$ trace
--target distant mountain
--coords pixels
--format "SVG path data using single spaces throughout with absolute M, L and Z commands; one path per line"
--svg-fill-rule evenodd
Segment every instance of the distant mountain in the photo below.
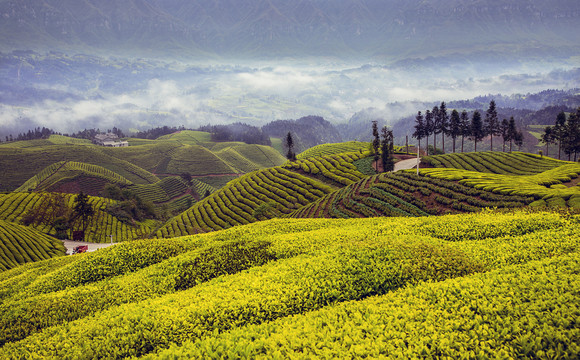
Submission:
M 173 56 L 262 58 L 318 56 L 363 57 L 396 60 L 455 54 L 489 54 L 511 56 L 571 56 L 580 50 L 579 33 L 580 2 L 573 0 L 546 1 L 542 0 L 452 0 L 448 1 L 426 0 L 220 0 L 121 0 L 117 1 L 87 0 L 0 0 L 0 50 L 5 51 L 16 49 L 48 50 L 54 49 L 138 55 Z
M 341 136 L 335 126 L 320 116 L 314 116 L 310 115 L 296 120 L 277 120 L 267 124 L 262 127 L 262 132 L 272 137 L 285 138 L 288 132 L 292 132 L 295 147 L 294 149 L 295 153 L 299 153 L 307 149 L 320 144 L 342 142 Z

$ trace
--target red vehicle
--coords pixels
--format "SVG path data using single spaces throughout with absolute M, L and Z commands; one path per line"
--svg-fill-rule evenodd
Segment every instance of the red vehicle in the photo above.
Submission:
M 84 245 L 82 246 L 78 246 L 74 248 L 72 253 L 74 254 L 87 252 L 88 250 L 88 245 Z

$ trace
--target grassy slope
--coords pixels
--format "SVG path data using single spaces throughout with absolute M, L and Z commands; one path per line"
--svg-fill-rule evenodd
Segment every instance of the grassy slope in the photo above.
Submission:
M 102 166 L 107 169 L 114 172 L 132 182 L 140 184 L 155 182 L 159 180 L 149 172 L 125 160 L 108 155 L 101 147 L 82 145 L 57 145 L 51 144 L 32 147 L 16 147 L 14 143 L 0 145 L 0 168 L 5 169 L 0 175 L 0 190 L 12 191 L 37 174 L 40 170 L 60 161 L 73 161 Z
M 0 272 L 26 263 L 43 260 L 65 255 L 65 249 L 61 241 L 40 232 L 32 228 L 0 220 Z
M 154 174 L 165 176 L 179 175 L 185 172 L 197 177 L 212 175 L 228 176 L 235 174 L 281 165 L 285 160 L 277 151 L 270 147 L 240 143 L 219 143 L 211 142 L 210 133 L 190 131 L 184 131 L 164 136 L 156 140 L 129 139 L 130 146 L 122 148 L 106 148 L 93 145 L 88 141 L 54 135 L 46 140 L 38 140 L 14 142 L 0 145 L 0 168 L 11 169 L 0 174 L 0 191 L 12 191 L 36 175 L 39 170 L 61 161 L 81 162 L 101 166 L 120 175 L 135 184 L 151 184 L 160 180 Z
M 157 236 L 164 237 L 171 237 L 221 229 L 287 214 L 300 207 L 310 203 L 340 187 L 344 186 L 364 178 L 363 174 L 357 171 L 352 162 L 360 158 L 360 153 L 347 153 L 343 155 L 335 155 L 319 158 L 316 164 L 308 160 L 301 160 L 278 167 L 261 170 L 250 173 L 230 182 L 226 186 L 170 221 L 158 231 Z M 314 172 L 315 166 L 320 166 L 320 170 L 315 174 L 302 170 L 302 166 Z M 270 207 L 259 213 L 255 213 L 259 208 L 265 206 Z
M 446 155 L 440 157 L 434 156 L 427 160 L 438 168 L 421 169 L 421 174 L 429 177 L 456 181 L 463 185 L 504 195 L 533 196 L 537 201 L 530 205 L 537 206 L 559 206 L 580 208 L 580 187 L 572 185 L 571 181 L 580 175 L 580 165 L 576 163 L 556 160 L 525 153 L 507 154 L 499 152 L 485 153 L 470 153 L 452 156 Z
M 486 213 L 409 219 L 385 218 L 339 220 L 274 220 L 186 238 L 131 242 L 94 253 L 27 265 L 0 274 L 0 310 L 1 358 L 36 356 L 44 358 L 120 358 L 150 354 L 150 358 L 261 357 L 321 356 L 326 357 L 376 356 L 379 352 L 410 357 L 476 354 L 487 357 L 555 356 L 573 358 L 579 356 L 577 320 L 580 284 L 576 275 L 580 260 L 577 253 L 580 237 L 579 216 L 562 216 L 552 213 Z
M 364 152 L 368 150 L 369 146 L 368 142 L 351 141 L 347 142 L 330 144 L 323 144 L 312 147 L 308 149 L 297 155 L 297 159 L 302 159 L 310 157 L 314 157 L 330 155 L 342 153 L 347 152 L 356 152 L 360 151 Z
M 76 162 L 66 162 L 62 161 L 51 165 L 41 171 L 18 188 L 14 192 L 33 191 L 48 191 L 57 186 L 60 182 L 72 180 L 85 177 L 94 178 L 99 178 L 105 180 L 105 182 L 124 185 L 132 185 L 130 181 L 114 172 L 100 166 Z M 97 195 L 99 189 L 95 189 L 97 193 L 91 193 L 91 195 Z
M 419 216 L 427 214 L 439 215 L 445 213 L 454 213 L 478 211 L 484 207 L 501 208 L 517 207 L 526 205 L 539 206 L 555 206 L 580 208 L 580 187 L 565 184 L 580 174 L 580 167 L 576 164 L 523 153 L 508 154 L 497 152 L 453 154 L 427 157 L 425 161 L 438 168 L 420 169 L 421 176 L 416 176 L 413 171 L 394 174 L 383 174 L 364 179 L 338 191 L 328 195 L 294 212 L 291 217 L 330 217 L 339 218 L 381 216 Z
M 385 173 L 369 177 L 330 194 L 292 213 L 289 217 L 300 218 L 349 218 L 381 216 L 414 216 L 437 215 L 479 211 L 483 208 L 509 208 L 525 206 L 534 201 L 533 197 L 497 195 L 490 191 L 474 189 L 449 180 L 439 179 L 432 179 L 406 172 Z
M 38 221 L 30 225 L 35 229 L 47 234 L 55 235 L 56 231 L 52 225 L 52 223 L 56 215 L 53 214 L 53 203 L 60 194 L 50 193 L 11 193 L 0 195 L 0 220 L 18 223 L 23 223 L 24 217 L 35 209 L 38 210 Z M 122 241 L 134 239 L 145 236 L 151 232 L 158 224 L 153 221 L 146 221 L 141 223 L 131 224 L 123 223 L 106 211 L 107 206 L 113 202 L 112 200 L 98 197 L 90 197 L 90 201 L 96 213 L 91 217 L 85 237 L 87 241 L 98 242 L 108 242 L 111 233 L 117 241 Z M 73 208 L 75 196 L 68 194 L 62 194 L 65 203 L 69 210 Z M 79 219 L 75 223 L 75 229 L 80 228 Z

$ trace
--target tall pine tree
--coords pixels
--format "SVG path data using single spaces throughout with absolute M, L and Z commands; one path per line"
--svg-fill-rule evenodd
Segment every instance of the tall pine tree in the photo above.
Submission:
M 372 146 L 374 155 L 375 171 L 378 172 L 378 171 L 379 149 L 380 145 L 378 126 L 377 120 L 373 120 L 375 121 L 372 121 L 372 133 L 373 137 Z
M 490 147 L 490 151 L 493 151 L 493 136 L 498 135 L 499 131 L 499 127 L 498 116 L 495 101 L 491 99 L 488 110 L 486 111 L 485 120 L 485 125 L 484 130 L 487 135 L 490 135 L 490 140 L 491 144 Z
M 451 136 L 452 140 L 452 147 L 453 153 L 455 153 L 456 145 L 456 138 L 461 135 L 462 130 L 461 127 L 461 121 L 460 116 L 457 110 L 453 109 L 451 113 L 449 124 L 449 135 Z
M 424 132 L 426 139 L 426 154 L 429 155 L 429 137 L 433 132 L 434 121 L 433 120 L 433 114 L 429 111 L 431 110 L 426 110 L 425 115 L 425 132 Z
M 474 143 L 474 151 L 477 152 L 477 142 L 482 140 L 485 136 L 485 132 L 480 112 L 476 110 L 473 114 L 471 122 L 470 134 L 470 138 Z
M 89 201 L 89 197 L 81 191 L 76 197 L 74 202 L 73 213 L 73 221 L 79 219 L 80 219 L 83 233 L 83 237 L 89 224 L 89 220 L 92 216 L 94 214 L 94 210 L 92 206 Z
M 285 140 L 285 144 L 288 150 L 286 157 L 287 159 L 291 161 L 295 161 L 296 160 L 296 156 L 293 149 L 294 149 L 294 143 L 293 138 L 291 134 L 291 132 L 288 132 Z
M 509 134 L 508 132 L 509 128 L 509 124 L 508 120 L 504 118 L 501 123 L 500 127 L 500 131 L 502 138 L 503 142 L 502 151 L 505 152 L 505 145 L 506 143 L 509 139 Z
M 516 127 L 515 120 L 513 116 L 511 116 L 509 121 L 507 133 L 510 144 L 509 152 L 511 153 L 512 151 L 512 143 L 516 140 L 518 136 L 518 132 Z
M 440 121 L 439 110 L 438 106 L 434 106 L 431 113 L 432 113 L 433 119 L 433 132 L 434 136 L 433 145 L 433 154 L 437 154 L 437 147 L 436 149 L 437 144 L 436 140 L 437 138 L 437 134 L 441 133 L 440 126 Z
M 382 136 L 381 145 L 381 150 L 382 152 L 381 157 L 383 169 L 383 173 L 384 172 L 394 171 L 394 160 L 393 156 L 394 150 L 394 138 L 392 130 L 389 130 L 385 125 L 381 131 L 381 138 Z
M 555 137 L 554 139 L 553 127 L 549 126 L 546 126 L 542 135 L 541 133 L 541 140 L 546 146 L 546 156 L 549 156 L 549 145 L 553 143 L 554 143 Z
M 464 140 L 466 136 L 469 136 L 470 132 L 470 123 L 468 114 L 466 110 L 463 110 L 460 117 L 461 137 L 461 151 L 463 154 L 464 150 Z
M 445 152 L 445 135 L 449 135 L 449 115 L 447 114 L 447 110 L 445 102 L 441 102 L 440 106 L 439 107 L 438 114 L 437 114 L 439 118 L 438 122 L 439 126 L 439 132 L 441 133 L 442 141 L 442 150 L 444 154 Z
M 418 140 L 418 150 L 420 149 L 421 139 L 426 136 L 425 135 L 426 130 L 425 127 L 424 118 L 420 110 L 415 118 L 416 122 L 414 128 L 415 130 L 412 136 Z

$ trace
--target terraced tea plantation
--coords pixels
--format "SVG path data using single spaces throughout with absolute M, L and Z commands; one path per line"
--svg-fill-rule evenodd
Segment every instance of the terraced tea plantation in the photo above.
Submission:
M 0 271 L 8 270 L 23 264 L 52 258 L 65 255 L 65 248 L 61 241 L 29 227 L 18 225 L 13 223 L 0 220 L 0 239 L 3 239 L 0 243 Z
M 0 194 L 0 359 L 69 359 L 316 358 L 539 358 L 576 359 L 580 357 L 580 280 L 580 214 L 579 164 L 519 153 L 468 153 L 426 157 L 418 175 L 415 170 L 375 174 L 367 143 L 331 144 L 310 149 L 290 163 L 270 147 L 230 142 L 212 143 L 208 133 L 183 131 L 154 140 L 131 139 L 127 148 L 99 148 L 86 142 L 61 137 L 0 145 L 0 166 L 24 165 L 3 185 L 19 191 Z M 87 228 L 86 240 L 107 243 L 112 235 L 120 244 L 89 253 L 64 257 L 64 246 L 54 235 L 64 236 L 58 223 L 72 211 L 78 190 L 119 200 L 90 195 L 89 202 L 95 211 Z M 136 220 L 127 215 L 140 202 L 178 215 L 167 220 Z M 79 217 L 71 228 L 79 228 Z
M 16 223 L 23 223 L 28 214 L 35 213 L 30 226 L 43 233 L 56 236 L 56 230 L 53 225 L 54 217 L 59 215 L 53 213 L 58 194 L 48 193 L 11 193 L 4 195 L 0 194 L 0 220 Z M 90 197 L 90 203 L 96 213 L 91 217 L 85 236 L 85 240 L 100 243 L 110 241 L 110 235 L 113 235 L 114 239 L 125 241 L 147 236 L 158 224 L 154 221 L 146 221 L 141 223 L 129 224 L 121 221 L 106 211 L 107 206 L 115 202 L 113 200 L 97 197 Z M 64 194 L 63 201 L 66 208 L 72 209 L 76 195 Z M 78 229 L 81 219 L 77 219 L 74 226 Z
M 92 253 L 57 258 L 26 264 L 0 273 L 0 358 L 86 359 L 159 358 L 359 358 L 439 358 L 578 358 L 580 354 L 578 319 L 580 312 L 580 282 L 577 275 L 580 264 L 580 219 L 579 215 L 520 211 L 501 213 L 486 211 L 482 213 L 409 218 L 383 217 L 360 219 L 275 219 L 200 235 L 168 239 L 131 241 Z
M 353 162 L 369 154 L 351 153 L 344 153 L 335 155 L 304 159 L 288 163 L 282 166 L 253 172 L 230 182 L 226 186 L 170 221 L 157 232 L 158 237 L 172 237 L 224 229 L 234 226 L 289 214 L 296 209 L 307 205 L 327 194 L 333 193 L 339 188 L 363 179 L 365 175 L 358 171 Z
M 504 195 L 524 197 L 532 197 L 536 200 L 530 206 L 542 206 L 580 208 L 580 188 L 576 180 L 580 174 L 580 164 L 571 162 L 560 161 L 528 154 L 518 154 L 512 155 L 501 153 L 494 153 L 488 154 L 482 153 L 482 155 L 492 159 L 498 159 L 494 164 L 500 164 L 505 161 L 505 165 L 490 166 L 484 167 L 480 166 L 477 171 L 467 170 L 463 167 L 455 168 L 437 168 L 421 170 L 421 174 L 433 178 L 456 181 L 460 184 L 477 189 L 489 191 Z M 445 155 L 428 160 L 433 164 L 442 164 L 454 165 L 449 159 L 452 155 Z M 455 158 L 471 159 L 475 156 L 467 152 L 461 157 L 456 155 Z M 509 157 L 509 161 L 503 160 Z
M 451 213 L 476 212 L 484 208 L 513 208 L 525 206 L 533 202 L 535 197 L 511 196 L 496 194 L 490 191 L 481 190 L 459 184 L 453 181 L 422 176 L 407 172 L 385 173 L 370 177 L 327 195 L 313 203 L 303 207 L 289 215 L 295 218 L 351 218 L 385 216 L 416 216 L 439 215 Z
M 423 157 L 422 161 L 438 168 L 452 168 L 456 169 L 506 175 L 533 175 L 562 166 L 565 162 L 549 158 L 531 154 L 515 152 L 511 153 L 497 152 L 474 152 L 470 153 L 456 153 Z

